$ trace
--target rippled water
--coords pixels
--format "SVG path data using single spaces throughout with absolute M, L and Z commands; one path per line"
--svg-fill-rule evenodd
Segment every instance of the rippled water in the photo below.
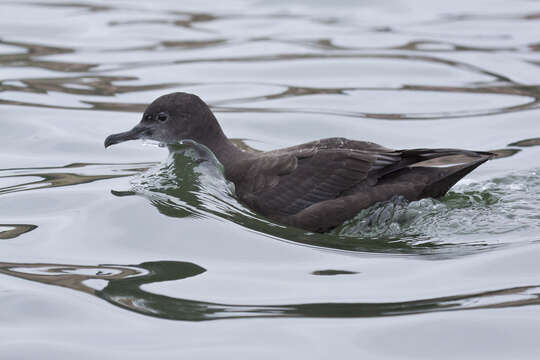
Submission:
M 459 358 L 537 359 L 539 355 L 540 251 L 540 89 L 540 4 L 536 1 L 311 1 L 296 0 L 284 2 L 238 1 L 223 2 L 131 1 L 0 1 L 0 162 L 0 300 L 2 304 L 0 356 L 7 359 L 48 358 L 272 358 Z M 211 105 L 227 134 L 240 146 L 263 151 L 335 135 L 373 141 L 391 147 L 455 147 L 494 151 L 500 156 L 474 171 L 440 200 L 427 199 L 410 203 L 399 198 L 365 210 L 330 234 L 314 234 L 276 224 L 248 210 L 234 198 L 234 190 L 212 161 L 203 161 L 193 150 L 181 145 L 170 155 L 166 149 L 134 141 L 103 150 L 105 136 L 134 126 L 145 106 L 159 95 L 174 91 L 196 92 Z

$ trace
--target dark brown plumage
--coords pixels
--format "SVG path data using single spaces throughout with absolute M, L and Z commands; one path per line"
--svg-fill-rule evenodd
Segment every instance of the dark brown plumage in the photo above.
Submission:
M 129 131 L 107 137 L 105 147 L 127 140 L 147 138 L 170 144 L 183 140 L 192 140 L 209 148 L 224 167 L 226 178 L 234 183 L 237 197 L 250 208 L 280 223 L 316 232 L 325 232 L 353 217 L 361 210 L 379 202 L 388 200 L 399 194 L 412 201 L 427 197 L 441 197 L 461 178 L 492 157 L 492 153 L 452 149 L 427 149 L 393 150 L 368 142 L 350 140 L 343 138 L 329 138 L 278 150 L 257 153 L 240 150 L 226 138 L 213 114 L 205 103 L 195 95 L 184 93 L 173 93 L 160 97 L 148 106 L 140 123 Z M 458 165 L 435 167 L 429 162 L 458 157 L 460 161 Z

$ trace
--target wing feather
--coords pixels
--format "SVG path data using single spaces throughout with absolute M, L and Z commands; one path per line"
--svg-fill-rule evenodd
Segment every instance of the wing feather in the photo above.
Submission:
M 269 153 L 267 158 L 261 156 L 250 168 L 249 173 L 257 179 L 246 185 L 241 184 L 237 189 L 239 196 L 251 206 L 265 214 L 284 216 L 294 214 L 318 202 L 336 198 L 342 193 L 365 181 L 370 171 L 377 162 L 377 158 L 372 153 L 340 148 L 334 149 L 326 146 L 322 148 L 304 149 L 290 152 L 286 155 L 274 153 Z

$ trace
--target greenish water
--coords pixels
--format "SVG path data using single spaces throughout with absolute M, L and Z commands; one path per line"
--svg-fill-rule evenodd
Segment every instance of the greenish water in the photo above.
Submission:
M 350 1 L 290 1 L 176 2 L 94 1 L 88 2 L 0 1 L 0 255 L 0 357 L 8 359 L 227 358 L 277 358 L 456 359 L 538 359 L 540 349 L 536 334 L 540 328 L 540 194 L 539 51 L 540 7 L 536 1 L 417 1 Z M 141 110 L 156 97 L 171 90 L 197 93 L 211 105 L 227 134 L 240 146 L 264 151 L 334 135 L 372 141 L 394 148 L 451 147 L 496 151 L 500 157 L 476 169 L 440 200 L 427 199 L 409 204 L 401 198 L 365 210 L 329 234 L 314 234 L 278 225 L 252 212 L 234 198 L 234 189 L 212 161 L 201 161 L 190 149 L 180 145 L 172 153 L 152 143 L 130 142 L 105 150 L 102 142 L 107 135 L 130 128 L 139 120 Z

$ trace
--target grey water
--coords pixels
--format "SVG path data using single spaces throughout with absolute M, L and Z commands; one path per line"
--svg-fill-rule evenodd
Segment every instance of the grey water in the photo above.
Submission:
M 537 359 L 540 354 L 540 160 L 540 3 L 536 1 L 400 1 L 187 1 L 22 1 L 0 1 L 0 358 L 5 359 L 143 359 L 285 358 L 448 359 Z M 104 150 L 105 136 L 133 127 L 145 106 L 158 96 L 175 90 L 196 93 L 209 103 L 227 135 L 239 146 L 259 152 L 332 136 L 372 141 L 392 148 L 453 147 L 497 152 L 498 157 L 476 169 L 440 200 L 428 199 L 410 203 L 401 198 L 373 206 L 328 234 L 315 234 L 273 223 L 239 203 L 217 164 L 185 144 L 169 149 L 151 143 L 129 142 Z

